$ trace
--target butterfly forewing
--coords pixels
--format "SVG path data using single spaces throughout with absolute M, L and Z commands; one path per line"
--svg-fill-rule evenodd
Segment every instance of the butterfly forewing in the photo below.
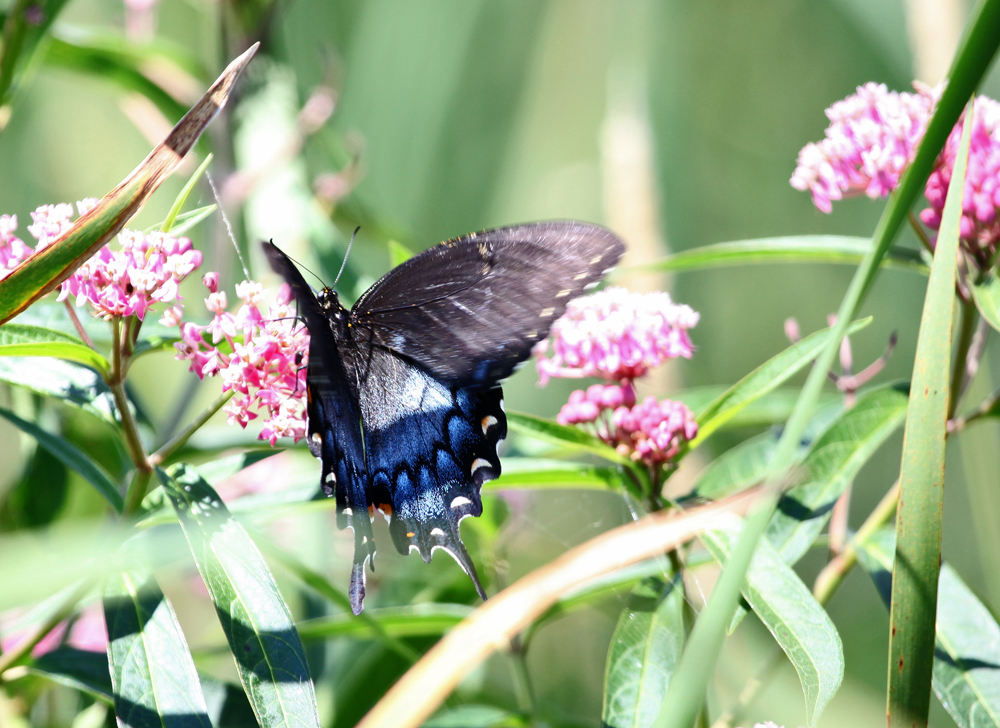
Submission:
M 558 221 L 490 230 L 447 241 L 413 258 L 388 273 L 367 291 L 352 309 L 358 323 L 373 330 L 375 342 L 409 358 L 441 380 L 457 386 L 480 386 L 492 384 L 508 376 L 517 364 L 528 357 L 533 346 L 546 335 L 552 323 L 563 313 L 568 302 L 596 282 L 619 261 L 625 247 L 615 235 L 600 227 L 572 221 Z
M 352 527 L 355 540 L 355 560 L 352 572 L 350 597 L 355 613 L 360 613 L 364 594 L 364 563 L 376 553 L 368 508 L 367 481 L 360 419 L 360 410 L 353 378 L 349 375 L 329 317 L 304 279 L 286 255 L 271 243 L 264 243 L 265 252 L 273 269 L 289 283 L 310 333 L 309 358 L 307 376 L 308 441 L 311 453 L 322 460 L 321 484 L 326 495 L 336 495 L 339 528 Z

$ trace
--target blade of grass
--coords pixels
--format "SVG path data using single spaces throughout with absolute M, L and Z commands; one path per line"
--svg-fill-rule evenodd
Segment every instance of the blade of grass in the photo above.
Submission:
M 713 244 L 684 251 L 655 262 L 621 269 L 612 275 L 625 277 L 640 272 L 656 272 L 701 270 L 709 268 L 753 264 L 798 263 L 826 263 L 858 265 L 872 246 L 871 238 L 843 236 L 811 236 L 807 235 L 746 240 Z M 889 250 L 882 262 L 882 266 L 909 270 L 927 275 L 929 269 L 917 250 L 894 248 Z
M 31 256 L 0 283 L 0 324 L 5 323 L 40 298 L 53 290 L 121 230 L 164 179 L 177 167 L 203 131 L 225 103 L 237 79 L 257 49 L 257 44 L 233 61 L 203 97 L 184 117 L 171 132 L 126 179 L 100 201 L 97 206 L 82 216 L 59 238 L 49 246 Z
M 838 311 L 837 321 L 827 346 L 817 359 L 782 435 L 760 505 L 751 515 L 706 607 L 699 616 L 655 724 L 656 728 L 690 728 L 700 711 L 727 627 L 740 600 L 740 591 L 756 545 L 764 531 L 779 497 L 784 474 L 793 463 L 799 440 L 808 422 L 846 330 L 877 275 L 880 263 L 907 218 L 966 102 L 985 74 L 1000 44 L 996 29 L 1000 24 L 1000 0 L 981 0 L 973 14 L 949 74 L 949 80 L 914 158 L 888 202 L 873 235 L 873 244 L 857 270 Z
M 949 393 L 949 369 L 954 311 L 954 294 L 962 201 L 971 132 L 972 106 L 968 111 L 945 204 L 919 330 L 905 430 L 900 476 L 901 492 L 896 517 L 897 540 L 893 574 L 890 626 L 887 713 L 889 726 L 926 726 L 928 718 L 933 668 L 938 575 L 941 555 L 941 525 Z

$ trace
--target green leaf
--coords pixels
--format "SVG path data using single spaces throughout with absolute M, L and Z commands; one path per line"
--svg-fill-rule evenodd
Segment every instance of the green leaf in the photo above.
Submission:
M 387 244 L 390 260 L 390 267 L 394 268 L 412 258 L 414 254 L 408 247 L 394 239 L 389 239 Z
M 900 477 L 900 496 L 896 514 L 897 536 L 895 565 L 905 564 L 905 568 L 894 569 L 892 600 L 890 614 L 888 721 L 891 727 L 927 722 L 933 667 L 937 586 L 941 556 L 941 527 L 948 411 L 952 332 L 962 200 L 970 141 L 972 112 L 970 105 L 957 154 L 940 227 L 919 330 L 905 431 Z
M 726 422 L 750 404 L 775 389 L 815 359 L 829 341 L 834 329 L 830 328 L 813 333 L 792 345 L 760 366 L 727 390 L 697 415 L 699 426 L 698 436 L 689 444 L 691 448 L 696 447 Z M 866 326 L 872 321 L 871 317 L 851 323 L 847 333 L 853 334 Z
M 826 612 L 798 576 L 767 541 L 761 541 L 755 551 L 742 593 L 755 613 L 772 634 L 797 671 L 805 699 L 808 724 L 813 725 L 840 685 L 844 670 L 843 648 L 838 632 Z M 723 565 L 737 543 L 743 523 L 734 517 L 726 528 L 706 530 L 700 538 L 715 558 Z
M 171 232 L 175 226 L 177 220 L 181 210 L 200 179 L 204 174 L 213 160 L 213 156 L 210 152 L 189 179 L 178 195 L 173 204 L 160 228 L 164 233 Z M 180 234 L 175 232 L 175 236 Z
M 872 238 L 827 235 L 806 235 L 746 240 L 714 244 L 683 251 L 656 262 L 624 269 L 620 275 L 626 275 L 631 271 L 684 271 L 736 265 L 785 263 L 826 263 L 858 265 L 872 246 Z M 927 275 L 929 270 L 919 251 L 903 248 L 891 248 L 882 260 L 882 266 L 909 270 Z
M 210 485 L 189 466 L 178 463 L 166 473 L 158 471 L 161 482 L 173 504 L 199 570 L 212 598 L 237 665 L 241 680 L 261 728 L 292 725 L 319 726 L 316 698 L 302 644 L 288 609 L 260 552 L 241 525 L 233 518 Z
M 602 725 L 611 728 L 644 728 L 652 724 L 681 654 L 685 638 L 684 589 L 679 575 L 670 581 L 652 577 L 644 580 L 630 594 L 612 637 L 605 674 Z
M 938 602 L 935 657 L 933 671 L 933 689 L 939 700 L 960 728 L 1000 728 L 1000 661 L 996 658 L 1000 651 L 1000 627 L 989 610 L 974 594 L 950 565 L 944 562 L 941 567 L 938 589 Z M 887 607 L 891 594 L 891 576 L 895 541 L 893 528 L 883 528 L 858 547 L 859 561 L 872 578 Z
M 208 708 L 208 714 L 213 728 L 246 728 L 256 725 L 256 720 L 252 708 L 241 686 L 228 682 L 224 682 L 202 674 L 201 683 Z
M 217 205 L 213 204 L 190 211 L 178 214 L 170 230 L 171 235 L 177 237 L 185 234 L 195 226 L 215 212 Z M 143 232 L 148 233 L 162 229 L 165 224 L 167 224 L 167 220 L 155 225 L 148 228 Z
M 390 607 L 365 610 L 386 634 L 395 638 L 425 636 L 439 636 L 452 628 L 472 613 L 472 607 L 460 604 L 434 603 L 422 603 L 401 607 Z M 300 621 L 297 626 L 302 639 L 309 640 L 348 636 L 373 639 L 378 636 L 371 624 L 364 620 L 355 619 L 349 612 Z
M 31 436 L 46 450 L 66 466 L 80 475 L 92 485 L 110 504 L 120 514 L 124 507 L 123 499 L 114 480 L 100 464 L 93 460 L 89 456 L 66 439 L 48 432 L 33 423 L 24 420 L 9 410 L 0 406 L 0 415 Z
M 562 425 L 550 420 L 520 412 L 507 412 L 508 425 L 515 431 L 558 445 L 572 449 L 588 452 L 609 461 L 629 465 L 633 464 L 628 456 L 622 455 L 598 438 L 576 427 Z
M 38 358 L 0 358 L 0 381 L 27 389 L 42 396 L 55 398 L 90 414 L 111 425 L 118 425 L 117 411 L 112 394 L 104 382 L 93 370 L 56 359 Z
M 0 356 L 25 357 L 52 357 L 76 362 L 93 368 L 103 374 L 107 372 L 109 365 L 105 357 L 84 344 L 79 340 L 60 331 L 22 324 L 8 323 L 0 328 Z
M 572 462 L 538 458 L 517 457 L 504 459 L 501 477 L 484 484 L 484 490 L 496 490 L 530 488 L 551 489 L 555 488 L 586 489 L 609 489 L 620 490 L 628 486 L 618 468 L 591 466 Z
M 985 320 L 996 330 L 1000 330 L 1000 282 L 994 273 L 990 272 L 972 285 L 972 294 L 977 308 Z
M 863 466 L 888 437 L 898 429 L 906 415 L 908 399 L 908 383 L 895 383 L 876 388 L 861 395 L 852 408 L 844 412 L 813 444 L 801 466 L 804 481 L 784 494 L 766 532 L 767 538 L 788 564 L 794 564 L 810 547 L 826 523 L 834 504 Z
M 422 728 L 512 728 L 526 725 L 524 719 L 516 714 L 488 705 L 464 705 L 444 710 L 435 715 L 423 724 Z
M 109 674 L 107 654 L 101 652 L 87 651 L 65 646 L 46 653 L 35 659 L 28 666 L 29 672 L 82 691 L 101 701 L 112 704 L 114 700 L 114 691 Z
M 211 727 L 206 704 L 194 663 L 173 609 L 150 573 L 141 567 L 116 574 L 110 578 L 105 590 L 104 607 L 109 640 L 108 662 L 114 693 L 115 709 L 119 725 L 134 728 L 187 728 L 191 726 Z
M 762 482 L 768 472 L 772 458 L 777 448 L 779 432 L 769 431 L 757 436 L 750 438 L 728 450 L 710 463 L 699 475 L 692 492 L 693 496 L 716 500 Z

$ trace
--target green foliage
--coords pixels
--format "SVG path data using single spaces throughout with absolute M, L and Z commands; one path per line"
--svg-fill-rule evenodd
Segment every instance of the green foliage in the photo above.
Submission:
M 608 282 L 638 289 L 661 287 L 702 313 L 693 361 L 639 382 L 640 394 L 679 400 L 697 414 L 698 434 L 667 466 L 651 466 L 601 438 L 611 413 L 590 427 L 565 427 L 551 419 L 569 389 L 538 389 L 523 375 L 504 383 L 512 441 L 500 451 L 504 474 L 483 487 L 484 515 L 461 524 L 468 548 L 493 601 L 512 583 L 585 568 L 560 552 L 636 519 L 668 530 L 705 503 L 757 493 L 753 509 L 712 522 L 673 554 L 618 568 L 565 589 L 542 606 L 517 603 L 520 637 L 468 639 L 467 648 L 501 653 L 462 674 L 424 728 L 738 725 L 771 719 L 789 725 L 883 720 L 866 706 L 889 637 L 847 573 L 859 562 L 892 612 L 888 693 L 891 721 L 913 716 L 935 726 L 1000 727 L 999 597 L 989 524 L 1000 501 L 970 467 L 944 469 L 946 437 L 955 437 L 970 461 L 962 431 L 998 415 L 995 368 L 1000 292 L 992 250 L 967 250 L 958 257 L 957 195 L 953 194 L 933 248 L 912 207 L 973 89 L 998 87 L 985 71 L 996 50 L 1000 0 L 982 0 L 974 12 L 924 141 L 883 209 L 867 200 L 837 202 L 837 215 L 822 216 L 786 183 L 796 150 L 822 134 L 822 110 L 860 80 L 879 79 L 904 89 L 911 67 L 903 3 L 649 4 L 468 3 L 459 11 L 434 2 L 418 10 L 394 0 L 202 8 L 161 0 L 152 27 L 89 0 L 63 13 L 64 0 L 16 1 L 4 10 L 0 55 L 0 163 L 6 174 L 4 213 L 26 214 L 37 204 L 112 193 L 62 240 L 0 280 L 0 520 L 0 611 L 0 670 L 0 724 L 92 726 L 354 726 L 404 678 L 449 685 L 450 674 L 426 674 L 425 653 L 486 612 L 456 565 L 439 554 L 429 566 L 380 550 L 364 613 L 353 616 L 346 592 L 350 538 L 335 529 L 335 501 L 318 494 L 317 466 L 300 445 L 280 452 L 225 424 L 217 378 L 200 382 L 171 358 L 181 334 L 157 322 L 167 301 L 146 317 L 93 318 L 84 308 L 39 298 L 126 224 L 192 237 L 228 290 L 244 277 L 277 287 L 259 258 L 257 238 L 273 238 L 326 281 L 333 281 L 355 226 L 362 226 L 338 287 L 348 301 L 386 271 L 439 239 L 516 220 L 567 217 L 602 220 L 632 242 L 631 259 Z M 163 119 L 176 123 L 218 69 L 206 68 L 258 38 L 268 41 L 208 137 L 173 137 L 170 149 L 198 151 L 187 178 L 162 199 L 149 196 L 163 176 L 147 168 L 114 187 L 147 151 Z M 103 652 L 79 649 L 82 603 L 101 592 L 110 642 Z M 897 431 L 906 419 L 902 499 L 894 541 L 891 498 L 870 509 L 899 467 Z M 860 364 L 896 329 L 901 347 L 876 386 Z M 186 320 L 207 323 L 203 288 L 194 279 L 181 286 Z M 784 663 L 796 699 L 755 703 Z M 787 345 L 780 321 L 792 314 L 810 334 Z M 411 705 L 373 725 L 416 726 Z M 950 341 L 954 299 L 962 301 L 961 332 Z M 858 267 L 841 301 L 843 265 Z M 223 235 L 228 228 L 244 257 L 237 261 Z M 939 569 L 941 530 L 952 540 Z M 941 514 L 943 487 L 959 492 Z M 211 103 L 193 115 L 205 121 L 219 110 Z M 221 347 L 231 353 L 244 340 L 239 332 Z M 391 541 L 376 515 L 377 541 Z M 836 324 L 816 330 L 834 308 Z

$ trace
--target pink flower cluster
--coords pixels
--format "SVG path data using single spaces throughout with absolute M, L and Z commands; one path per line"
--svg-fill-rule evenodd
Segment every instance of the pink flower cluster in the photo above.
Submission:
M 652 466 L 672 461 L 679 453 L 682 447 L 697 435 L 698 426 L 690 409 L 680 402 L 669 400 L 658 401 L 650 395 L 637 405 L 634 389 L 629 381 L 621 385 L 593 385 L 586 390 L 577 390 L 572 393 L 567 404 L 562 407 L 556 421 L 564 425 L 592 425 L 596 435 L 623 454 Z
M 1000 205 L 1000 103 L 985 97 L 978 97 L 974 105 L 968 165 L 963 193 L 963 212 L 960 224 L 960 237 L 976 249 L 990 249 L 1000 240 L 1000 222 L 996 213 Z M 930 176 L 924 193 L 931 206 L 921 212 L 920 217 L 925 224 L 936 231 L 939 227 L 964 122 L 964 117 L 952 131 L 935 169 Z
M 134 315 L 142 321 L 153 303 L 174 301 L 179 298 L 179 284 L 202 263 L 202 253 L 192 248 L 191 240 L 159 232 L 145 233 L 124 229 L 118 236 L 121 249 L 114 252 L 108 245 L 102 248 L 62 283 L 58 301 L 75 295 L 77 306 L 90 305 L 96 315 L 105 317 Z M 5 277 L 35 251 L 42 250 L 58 238 L 72 225 L 73 207 L 65 202 L 57 205 L 43 205 L 32 213 L 33 223 L 27 229 L 37 241 L 34 251 L 14 235 L 17 228 L 17 216 L 0 215 L 0 278 Z M 77 202 L 77 208 L 81 216 L 98 203 L 94 198 Z
M 309 339 L 308 330 L 296 320 L 289 286 L 282 285 L 275 304 L 268 309 L 265 305 L 266 290 L 257 281 L 244 281 L 236 286 L 236 293 L 243 303 L 235 314 L 229 313 L 226 292 L 218 290 L 218 273 L 208 273 L 202 280 L 210 292 L 205 304 L 215 317 L 207 326 L 180 321 L 180 310 L 171 309 L 164 318 L 164 323 L 181 326 L 181 341 L 176 344 L 178 359 L 191 361 L 190 369 L 199 377 L 220 376 L 223 381 L 223 391 L 234 391 L 234 396 L 224 408 L 230 423 L 244 427 L 263 412 L 265 416 L 260 439 L 268 440 L 273 447 L 279 437 L 291 437 L 296 441 L 305 436 L 305 386 Z
M 668 293 L 659 292 L 643 294 L 612 287 L 592 295 L 576 299 L 570 302 L 564 315 L 554 323 L 550 332 L 552 343 L 552 357 L 547 359 L 548 339 L 541 342 L 534 348 L 541 383 L 544 387 L 550 377 L 598 377 L 608 380 L 634 380 L 670 358 L 681 357 L 690 358 L 694 349 L 687 331 L 698 323 L 699 315 L 688 306 L 674 303 Z
M 884 85 L 870 83 L 858 88 L 858 93 L 836 103 L 826 112 L 831 121 L 823 141 L 808 144 L 801 150 L 791 184 L 796 190 L 809 190 L 817 207 L 828 214 L 832 208 L 831 202 L 863 191 L 871 197 L 883 196 L 895 189 L 923 136 L 940 94 L 940 88 L 930 89 L 915 83 L 917 94 L 888 92 Z M 1000 103 L 985 97 L 978 97 L 975 103 L 970 153 L 964 191 L 960 236 L 972 251 L 991 250 L 1000 240 L 1000 223 L 997 212 L 1000 207 Z M 964 118 L 954 127 L 927 183 L 924 193 L 931 206 L 921 212 L 920 218 L 930 229 L 938 230 L 961 134 Z
M 828 213 L 832 210 L 832 201 L 863 193 L 872 198 L 888 195 L 896 187 L 903 172 L 912 159 L 941 91 L 916 84 L 916 94 L 889 92 L 884 84 L 869 83 L 857 88 L 857 93 L 833 104 L 825 113 L 831 122 L 821 143 L 808 143 L 799 153 L 797 166 L 790 181 L 794 188 L 811 193 L 814 204 L 821 210 Z

